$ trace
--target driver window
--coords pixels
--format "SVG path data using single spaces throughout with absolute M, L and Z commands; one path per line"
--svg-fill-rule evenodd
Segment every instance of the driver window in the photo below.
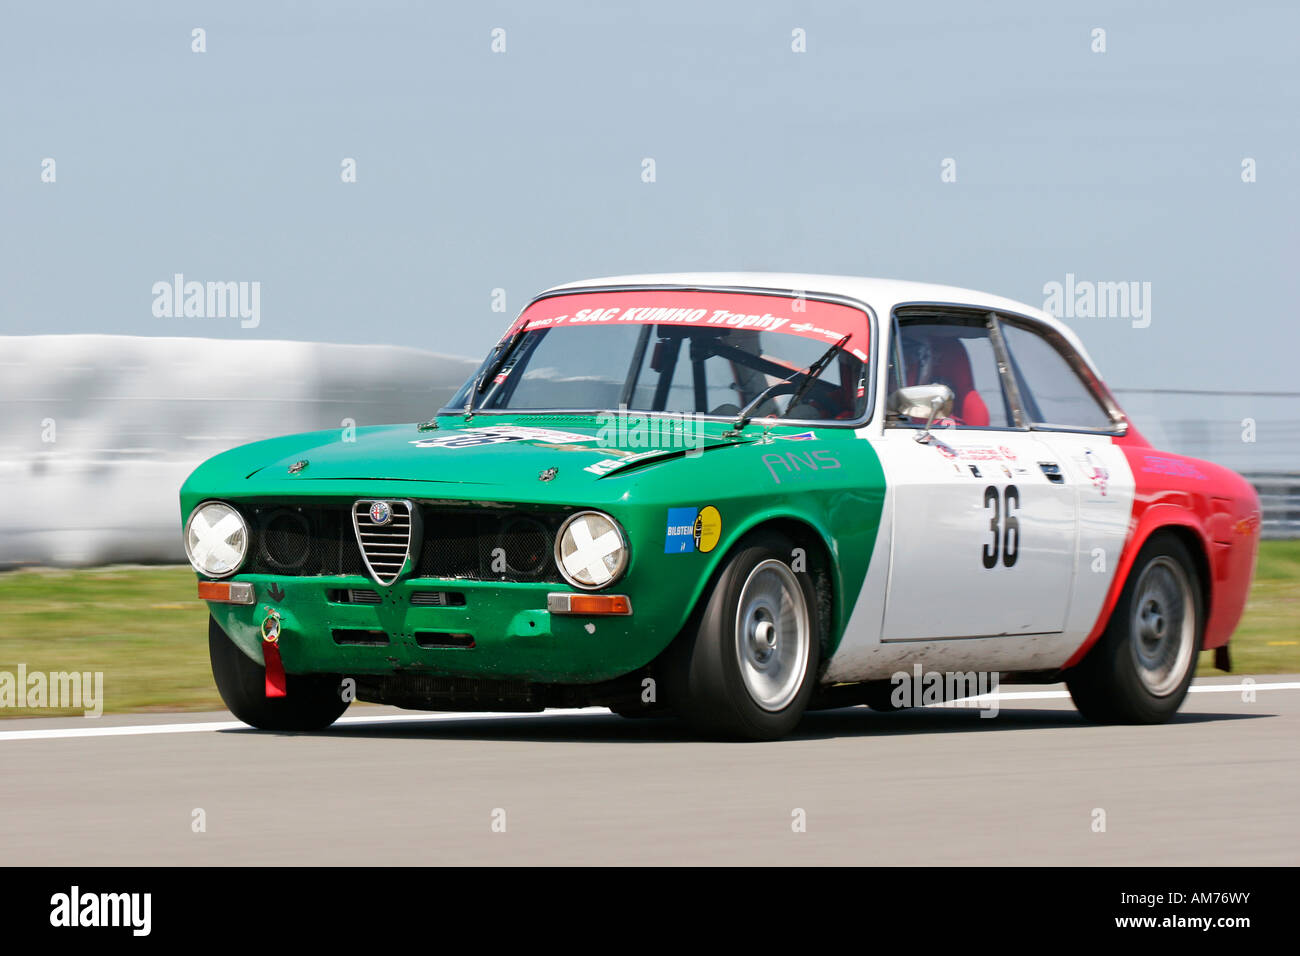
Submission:
M 897 347 L 889 349 L 888 388 L 890 392 L 904 386 L 943 384 L 952 390 L 954 398 L 951 418 L 937 420 L 935 424 L 960 428 L 1012 428 L 1012 420 L 1003 391 L 995 354 L 986 325 L 979 319 L 927 317 L 923 319 L 899 319 Z M 908 419 L 903 424 L 924 424 L 924 420 Z M 901 353 L 901 375 L 897 365 Z

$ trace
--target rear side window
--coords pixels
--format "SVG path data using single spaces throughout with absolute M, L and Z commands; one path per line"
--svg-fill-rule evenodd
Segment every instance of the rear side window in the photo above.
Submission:
M 1058 349 L 1038 333 L 1001 321 L 1001 327 L 1014 368 L 1022 403 L 1032 423 L 1069 428 L 1110 429 L 1113 424 L 1104 408 Z
M 959 428 L 1006 428 L 1012 425 L 1003 395 L 996 359 L 985 320 L 981 318 L 947 317 L 928 317 L 924 319 L 900 319 L 897 347 L 890 350 L 889 390 L 905 386 L 945 384 L 953 391 L 952 424 Z M 898 375 L 897 357 L 902 359 L 903 375 Z

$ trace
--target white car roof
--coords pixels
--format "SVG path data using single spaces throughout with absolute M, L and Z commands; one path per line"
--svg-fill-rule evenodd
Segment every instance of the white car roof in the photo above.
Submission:
M 1021 302 L 979 291 L 938 284 L 868 277 L 790 273 L 748 272 L 699 272 L 628 275 L 597 278 L 562 284 L 547 290 L 543 295 L 570 289 L 616 286 L 659 285 L 796 290 L 809 294 L 821 293 L 843 296 L 861 301 L 873 309 L 882 322 L 887 323 L 893 307 L 905 303 L 933 303 L 956 304 L 1012 313 L 1032 319 L 1060 333 L 1100 377 L 1095 364 L 1074 332 L 1058 319 L 1040 309 Z

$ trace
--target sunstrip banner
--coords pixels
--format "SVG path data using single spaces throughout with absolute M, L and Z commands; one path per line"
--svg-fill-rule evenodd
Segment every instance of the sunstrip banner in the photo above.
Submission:
M 807 337 L 831 344 L 850 334 L 846 348 L 863 361 L 867 361 L 868 326 L 864 312 L 849 306 L 796 297 L 686 290 L 682 291 L 656 291 L 596 292 L 554 296 L 538 301 L 525 310 L 506 337 L 524 330 L 623 324 L 651 324 L 781 333 Z

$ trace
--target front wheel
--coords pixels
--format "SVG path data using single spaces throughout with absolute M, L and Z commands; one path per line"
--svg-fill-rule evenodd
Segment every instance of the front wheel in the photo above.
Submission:
M 1181 706 L 1192 680 L 1202 637 L 1202 599 L 1195 565 L 1185 545 L 1171 534 L 1156 534 L 1140 550 L 1105 631 L 1081 664 L 1066 674 L 1067 687 L 1079 711 L 1090 720 L 1109 723 L 1153 724 L 1169 721 Z
M 269 699 L 265 695 L 265 669 L 245 655 L 226 634 L 211 616 L 209 630 L 209 649 L 213 675 L 220 695 L 228 708 L 236 718 L 258 729 L 281 731 L 308 731 L 324 729 L 333 723 L 349 705 L 340 691 L 340 679 L 324 675 L 287 675 L 286 697 Z
M 780 535 L 764 534 L 753 537 L 730 557 L 715 583 L 704 608 L 669 651 L 665 678 L 671 707 L 705 735 L 756 740 L 776 739 L 790 732 L 798 724 L 815 687 L 821 640 L 816 598 L 809 575 L 795 573 L 788 564 L 794 546 Z

